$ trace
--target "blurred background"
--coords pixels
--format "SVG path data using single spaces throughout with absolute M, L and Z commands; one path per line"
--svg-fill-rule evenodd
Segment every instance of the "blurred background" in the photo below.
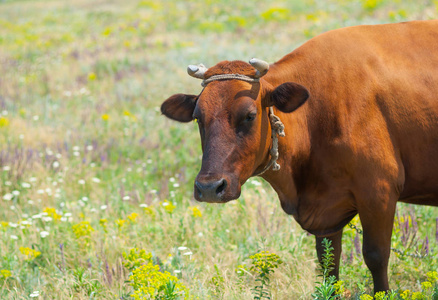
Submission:
M 266 290 L 272 299 L 309 299 L 318 279 L 314 240 L 281 210 L 277 196 L 262 179 L 252 178 L 246 184 L 240 199 L 224 205 L 201 204 L 194 201 L 192 195 L 193 181 L 200 167 L 201 148 L 196 123 L 179 124 L 166 119 L 159 112 L 160 104 L 174 93 L 198 94 L 201 90 L 200 81 L 186 75 L 186 65 L 202 63 L 209 67 L 222 60 L 249 60 L 253 56 L 273 63 L 314 36 L 332 29 L 356 25 L 434 19 L 438 13 L 438 1 L 414 0 L 372 0 L 206 1 L 159 0 L 155 1 L 108 0 L 84 1 L 24 1 L 0 0 L 0 299 L 129 299 L 133 296 L 159 300 L 159 278 L 170 278 L 178 284 L 175 290 L 180 298 L 207 299 L 252 299 L 256 296 L 257 261 L 264 258 L 250 256 L 261 251 L 269 251 L 279 256 L 283 262 L 273 269 Z M 389 271 L 391 287 L 399 291 L 421 292 L 429 271 L 437 271 L 437 208 L 399 205 L 394 229 L 393 246 L 399 252 L 393 252 Z M 372 280 L 361 256 L 361 237 L 353 229 L 345 228 L 341 275 L 345 285 L 341 297 L 357 299 L 364 293 L 370 293 Z M 146 261 L 160 269 L 135 273 Z M 360 227 L 360 221 L 356 218 L 353 223 Z

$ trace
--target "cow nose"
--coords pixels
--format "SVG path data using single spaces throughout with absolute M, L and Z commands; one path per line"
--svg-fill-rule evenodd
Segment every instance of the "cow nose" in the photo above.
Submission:
M 222 195 L 224 194 L 227 186 L 227 181 L 223 178 L 217 181 L 201 182 L 197 180 L 195 182 L 195 187 L 199 200 L 208 202 L 211 201 L 217 201 L 221 200 Z

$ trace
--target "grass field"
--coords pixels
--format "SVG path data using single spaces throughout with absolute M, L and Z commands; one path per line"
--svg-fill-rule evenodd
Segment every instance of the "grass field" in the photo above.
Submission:
M 360 24 L 372 24 L 438 18 L 438 1 L 341 0 L 243 1 L 218 0 L 192 1 L 163 0 L 151 1 L 106 0 L 86 1 L 0 1 L 0 299 L 128 299 L 146 285 L 154 286 L 147 278 L 172 278 L 189 299 L 254 299 L 257 274 L 254 269 L 258 259 L 249 257 L 264 250 L 274 253 L 284 262 L 275 269 L 267 289 L 273 299 L 310 299 L 319 280 L 313 238 L 281 210 L 277 196 L 266 182 L 254 177 L 245 184 L 240 199 L 224 205 L 202 204 L 193 200 L 193 181 L 200 167 L 201 148 L 196 124 L 176 124 L 159 115 L 159 105 L 170 95 L 180 92 L 194 94 L 201 90 L 200 82 L 186 75 L 186 65 L 202 63 L 209 67 L 221 60 L 248 59 L 255 57 L 271 62 L 276 61 L 313 36 L 331 29 Z M 428 272 L 438 270 L 438 208 L 398 205 L 392 244 L 401 254 L 392 252 L 389 269 L 390 285 L 398 294 L 410 289 L 410 298 L 431 295 L 424 283 Z M 341 298 L 358 299 L 364 293 L 372 293 L 372 280 L 360 253 L 360 238 L 354 230 L 345 228 L 341 275 L 345 287 Z M 144 262 L 150 262 L 151 273 L 135 273 Z M 145 249 L 145 253 L 126 256 L 132 248 Z M 406 254 L 427 255 L 421 259 Z M 152 270 L 157 264 L 161 271 Z M 353 221 L 360 228 L 360 220 Z

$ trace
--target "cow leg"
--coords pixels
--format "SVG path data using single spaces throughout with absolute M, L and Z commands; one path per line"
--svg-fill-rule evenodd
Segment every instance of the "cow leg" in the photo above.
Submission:
M 364 212 L 359 211 L 359 214 L 363 228 L 363 254 L 365 262 L 372 274 L 374 285 L 374 293 L 381 291 L 387 291 L 389 288 L 387 271 L 390 252 L 390 246 L 395 210 L 395 200 L 394 203 L 387 203 L 386 207 L 375 207 Z
M 328 274 L 330 275 L 334 275 L 338 281 L 339 277 L 339 269 L 340 259 L 342 248 L 342 230 L 337 233 L 331 236 L 325 237 L 317 237 L 316 235 L 316 249 L 319 262 L 322 263 L 322 259 L 324 252 L 324 248 L 322 242 L 324 238 L 326 238 L 331 241 L 332 241 L 332 247 L 334 248 L 333 252 L 334 256 L 334 269 Z

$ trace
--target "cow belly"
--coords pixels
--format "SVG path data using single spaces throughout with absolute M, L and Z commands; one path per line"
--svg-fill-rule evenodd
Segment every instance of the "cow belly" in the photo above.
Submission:
M 410 145 L 410 151 L 409 156 L 402 158 L 405 172 L 405 180 L 403 189 L 399 197 L 400 201 L 408 203 L 429 205 L 438 206 L 438 142 L 434 144 L 418 144 L 414 142 L 417 145 L 423 145 L 423 147 Z
M 417 204 L 434 206 L 438 206 L 438 194 L 426 194 L 422 195 L 418 195 L 402 198 L 398 201 L 411 204 Z
M 405 181 L 404 186 L 399 198 L 400 201 L 408 203 L 438 206 L 438 145 L 436 146 L 437 151 L 432 151 L 435 149 L 427 149 L 430 151 L 425 150 L 417 154 L 409 160 L 405 160 L 404 164 L 405 174 Z

